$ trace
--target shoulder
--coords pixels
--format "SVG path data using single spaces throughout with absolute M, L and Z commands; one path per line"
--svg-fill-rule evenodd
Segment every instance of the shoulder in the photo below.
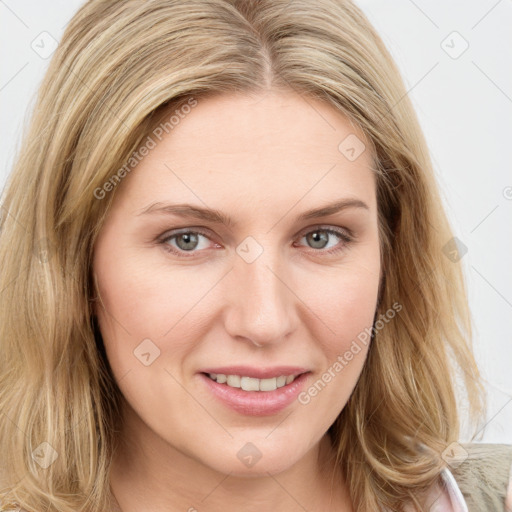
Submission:
M 509 508 L 512 504 L 512 487 L 511 483 L 512 453 L 512 445 L 504 444 L 474 443 L 460 443 L 457 458 L 449 461 L 449 467 L 467 503 L 469 511 L 484 510 L 491 512 L 502 512 L 506 503 Z
M 508 487 L 505 505 L 506 511 L 507 512 L 512 512 L 512 463 L 510 467 L 509 478 Z

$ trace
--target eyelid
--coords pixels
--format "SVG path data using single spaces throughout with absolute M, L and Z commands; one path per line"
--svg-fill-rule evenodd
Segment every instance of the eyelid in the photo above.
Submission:
M 200 227 L 196 227 L 192 226 L 192 227 L 177 228 L 168 230 L 158 237 L 158 240 L 163 241 L 161 240 L 166 240 L 172 237 L 180 234 L 189 233 L 197 233 L 205 236 L 209 238 L 212 236 L 211 231 L 206 228 Z
M 348 238 L 354 239 L 354 233 L 349 229 L 345 227 L 321 224 L 310 226 L 300 231 L 296 236 L 301 237 L 307 234 L 316 230 L 322 230 L 330 232 L 334 232 L 341 236 L 344 235 Z

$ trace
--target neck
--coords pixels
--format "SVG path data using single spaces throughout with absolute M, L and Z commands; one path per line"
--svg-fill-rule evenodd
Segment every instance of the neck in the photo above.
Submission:
M 352 512 L 350 498 L 340 470 L 334 463 L 334 453 L 330 438 L 326 435 L 298 462 L 279 474 L 249 477 L 241 477 L 217 472 L 192 456 L 167 443 L 148 428 L 133 411 L 126 414 L 118 448 L 113 460 L 111 470 L 112 512 L 131 512 L 146 510 L 157 512 L 209 510 L 227 512 L 243 510 L 248 512 L 277 509 L 283 512 L 296 511 L 298 507 L 311 511 L 335 511 Z

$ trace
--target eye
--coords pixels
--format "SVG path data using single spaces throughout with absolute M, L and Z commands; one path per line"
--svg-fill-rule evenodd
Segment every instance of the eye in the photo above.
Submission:
M 313 249 L 319 250 L 330 254 L 340 251 L 346 248 L 349 243 L 352 242 L 353 238 L 351 234 L 344 230 L 318 226 L 307 232 L 301 236 L 301 240 L 305 239 L 307 243 Z M 336 244 L 336 237 L 338 241 Z
M 207 243 L 201 243 L 201 239 L 209 240 L 207 235 L 199 231 L 186 230 L 167 236 L 160 241 L 166 251 L 176 254 L 183 255 L 183 253 L 192 253 L 208 247 Z
M 343 250 L 353 241 L 353 237 L 348 230 L 336 229 L 328 227 L 317 226 L 301 235 L 299 240 L 305 239 L 310 248 L 317 252 L 331 254 L 336 253 Z M 163 246 L 166 251 L 173 254 L 184 257 L 191 257 L 195 253 L 208 248 L 208 241 L 211 242 L 209 235 L 201 231 L 186 229 L 178 232 L 172 232 L 160 239 L 158 243 Z

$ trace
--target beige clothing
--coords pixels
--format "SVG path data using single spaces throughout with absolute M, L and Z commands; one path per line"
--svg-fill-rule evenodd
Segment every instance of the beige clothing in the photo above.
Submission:
M 469 512 L 504 512 L 507 493 L 512 497 L 511 481 L 510 483 L 512 464 L 512 445 L 499 444 L 472 443 L 468 444 L 460 443 L 467 453 L 467 457 L 459 466 L 450 469 L 464 498 Z

